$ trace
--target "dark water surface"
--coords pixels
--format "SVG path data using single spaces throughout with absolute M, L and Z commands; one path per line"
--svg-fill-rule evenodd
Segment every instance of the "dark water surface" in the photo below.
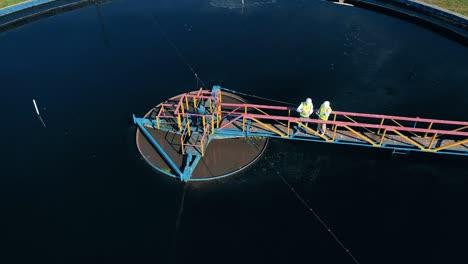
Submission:
M 2 237 L 2 263 L 354 263 L 277 175 L 285 178 L 334 231 L 361 263 L 467 263 L 468 232 L 466 208 L 468 181 L 467 159 L 435 155 L 412 154 L 406 158 L 393 158 L 388 150 L 272 140 L 264 157 L 248 170 L 222 181 L 184 185 L 152 171 L 135 150 L 131 114 L 143 115 L 149 108 L 170 97 L 195 88 L 194 76 L 161 33 L 158 23 L 209 88 L 213 83 L 243 92 L 295 103 L 311 96 L 317 106 L 324 100 L 330 100 L 335 110 L 466 120 L 468 100 L 468 52 L 466 48 L 429 30 L 378 13 L 319 1 L 277 1 L 273 4 L 254 5 L 244 10 L 215 8 L 206 1 L 130 1 L 120 0 L 50 17 L 0 35 L 1 110 L 3 114 L 0 194 Z M 48 128 L 43 128 L 34 111 L 31 99 L 36 99 Z

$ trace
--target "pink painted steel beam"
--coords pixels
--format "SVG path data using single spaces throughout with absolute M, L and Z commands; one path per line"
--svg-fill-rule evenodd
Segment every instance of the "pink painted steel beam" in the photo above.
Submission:
M 352 112 L 332 111 L 332 114 L 336 114 L 342 116 L 346 116 L 344 115 L 350 116 L 371 118 L 378 119 L 391 119 L 404 121 L 423 122 L 438 124 L 449 124 L 454 125 L 467 126 L 468 122 L 460 121 L 443 120 L 435 119 L 431 119 L 415 117 L 407 117 L 386 115 L 358 113 Z M 246 104 L 224 103 L 220 103 L 221 106 L 238 107 L 246 107 L 250 109 L 255 108 L 263 109 L 282 110 L 286 111 L 288 110 L 292 110 L 293 108 L 281 106 L 258 105 L 254 104 Z
M 246 104 L 228 103 L 221 103 L 219 104 L 223 107 L 225 106 L 236 107 L 240 107 L 245 108 L 243 107 L 252 108 L 268 109 L 279 110 L 286 110 L 284 111 L 291 110 L 291 108 L 290 107 L 278 106 L 261 105 L 251 104 Z
M 174 114 L 179 114 L 179 110 L 182 103 L 182 100 L 179 100 L 179 103 L 178 103 L 176 108 L 174 112 Z
M 187 95 L 183 95 L 182 99 L 184 97 L 194 98 L 199 99 L 197 98 L 206 99 L 213 99 L 213 97 L 211 96 L 200 95 L 196 95 L 186 94 Z
M 384 118 L 385 119 L 392 119 L 396 120 L 407 121 L 424 122 L 438 124 L 444 124 L 457 125 L 464 126 L 468 125 L 468 122 L 461 121 L 443 120 L 436 119 L 418 118 L 420 117 L 413 118 L 411 117 L 393 116 L 388 115 L 372 114 L 357 113 L 349 112 L 333 111 L 332 114 L 342 115 L 371 118 L 380 119 Z
M 325 121 L 318 119 L 297 118 L 293 117 L 279 116 L 269 116 L 258 114 L 251 114 L 237 113 L 241 116 L 249 119 L 250 118 L 264 119 L 277 121 L 279 120 L 283 121 L 298 122 L 321 123 L 324 123 L 332 125 L 342 126 L 357 127 L 368 128 L 383 129 L 392 130 L 413 132 L 430 133 L 435 133 L 447 135 L 452 135 L 468 137 L 468 132 L 457 132 L 449 130 L 431 129 L 418 128 L 384 125 L 372 124 L 360 123 L 337 121 Z

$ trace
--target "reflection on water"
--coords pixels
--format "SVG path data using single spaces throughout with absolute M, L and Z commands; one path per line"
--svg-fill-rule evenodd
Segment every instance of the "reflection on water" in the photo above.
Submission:
M 278 1 L 276 0 L 211 0 L 209 4 L 215 7 L 233 9 L 259 6 L 264 5 L 269 5 L 274 4 Z

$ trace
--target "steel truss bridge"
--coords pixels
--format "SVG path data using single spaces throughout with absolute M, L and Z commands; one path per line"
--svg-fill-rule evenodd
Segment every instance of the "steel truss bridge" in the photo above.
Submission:
M 223 102 L 223 88 L 215 85 L 211 91 L 201 89 L 194 92 L 185 94 L 160 104 L 152 110 L 150 115 L 145 118 L 138 118 L 134 116 L 134 122 L 151 143 L 181 179 L 185 181 L 190 179 L 191 173 L 213 139 L 219 139 L 243 137 L 263 137 L 362 146 L 391 149 L 393 153 L 404 154 L 414 151 L 443 154 L 468 156 L 468 122 L 372 114 L 337 111 L 332 111 L 328 121 L 323 121 L 316 118 L 302 118 L 294 116 L 295 107 Z M 155 129 L 180 134 L 180 154 L 186 155 L 186 168 L 178 168 L 148 131 L 148 129 Z M 324 123 L 328 126 L 325 135 L 320 134 L 316 129 L 318 125 Z

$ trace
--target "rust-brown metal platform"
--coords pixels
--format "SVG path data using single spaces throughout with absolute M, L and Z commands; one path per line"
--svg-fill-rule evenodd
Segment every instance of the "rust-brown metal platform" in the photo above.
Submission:
M 245 138 L 240 136 L 239 138 L 223 139 L 213 139 L 209 144 L 204 155 L 199 162 L 192 173 L 191 180 L 206 180 L 224 177 L 240 171 L 246 168 L 257 160 L 266 148 L 268 142 L 268 138 L 252 137 Z M 185 165 L 184 155 L 182 154 L 180 142 L 181 134 L 151 128 L 147 128 L 149 132 L 157 142 L 179 168 L 183 169 Z M 169 165 L 142 133 L 138 128 L 136 134 L 136 141 L 137 147 L 140 153 L 149 164 L 158 171 L 174 177 L 176 177 Z M 233 94 L 229 93 L 223 93 L 223 101 L 233 103 L 245 103 L 244 99 Z M 182 95 L 177 95 L 167 101 L 178 101 Z M 151 118 L 152 109 L 143 118 Z

